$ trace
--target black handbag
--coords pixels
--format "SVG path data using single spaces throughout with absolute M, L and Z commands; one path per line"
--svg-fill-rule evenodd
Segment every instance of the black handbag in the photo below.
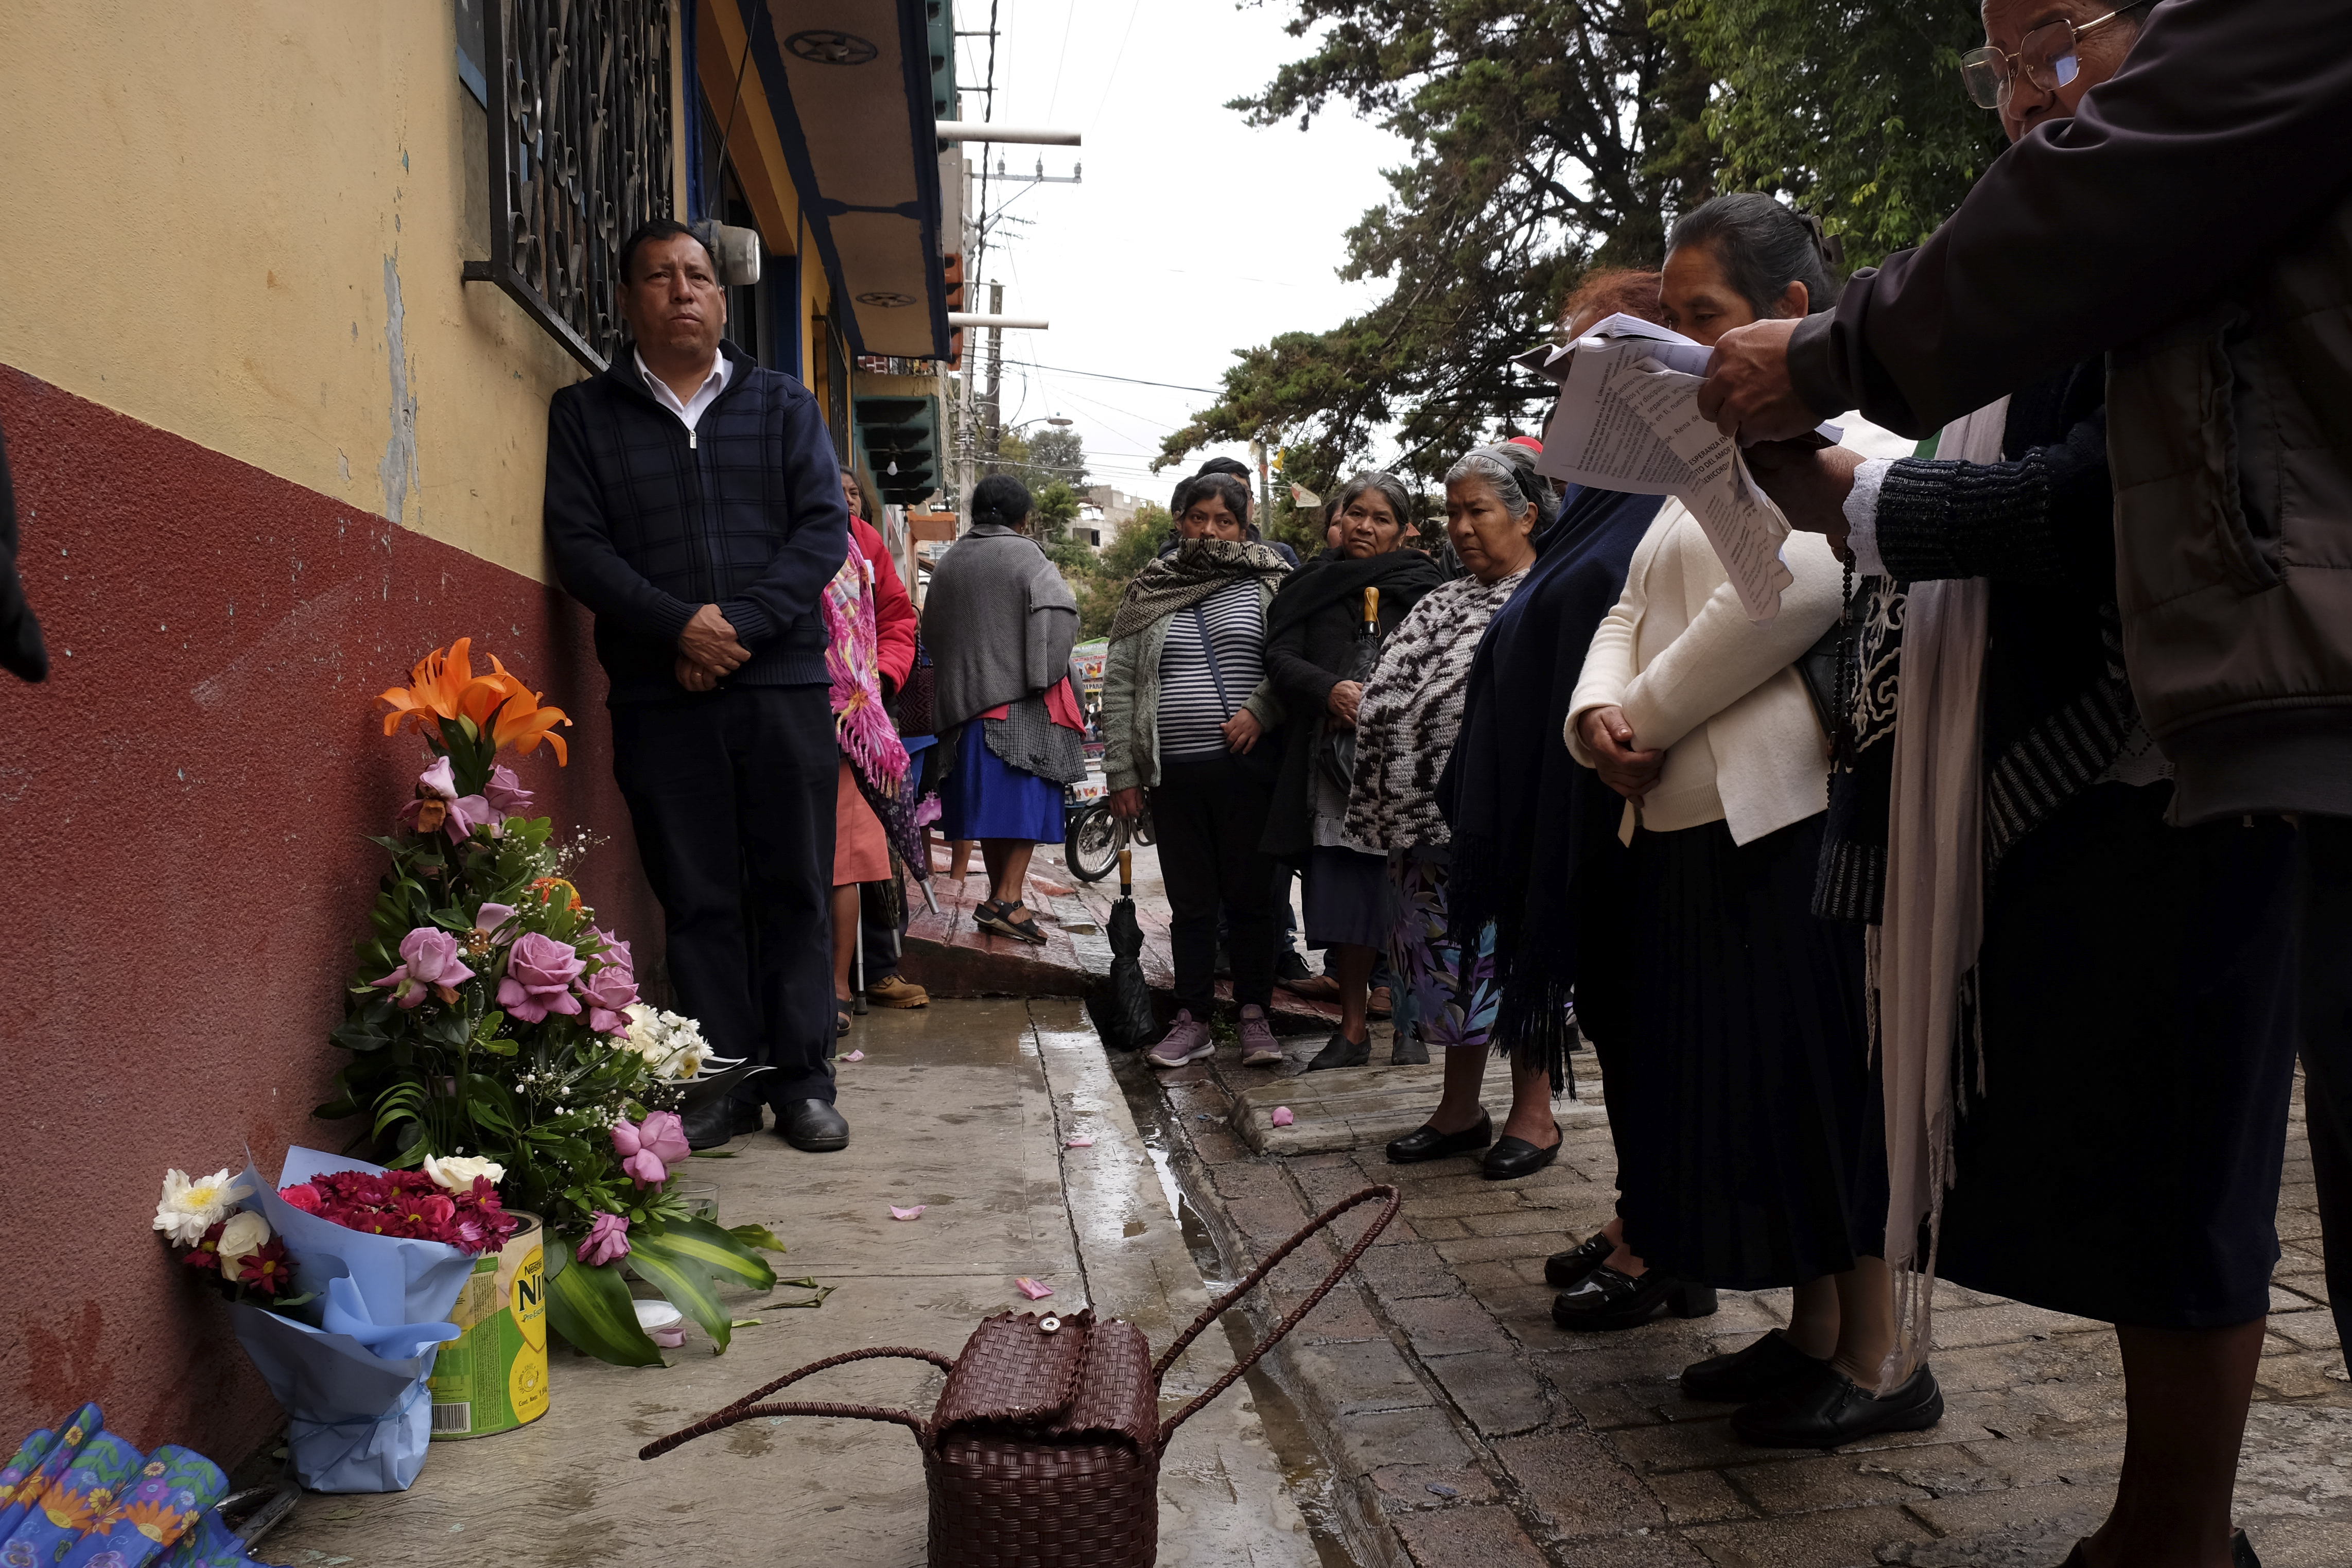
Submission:
M 1839 618 L 1794 662 L 1818 715 L 1824 733 L 1835 741 L 1847 722 L 1851 691 L 1844 689 L 1858 661 L 1861 634 L 1868 616 L 1874 590 L 1868 581 L 1850 589 Z M 1850 583 L 1853 569 L 1847 569 Z

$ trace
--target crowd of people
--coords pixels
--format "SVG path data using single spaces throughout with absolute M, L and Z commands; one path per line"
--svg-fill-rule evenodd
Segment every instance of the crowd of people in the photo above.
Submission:
M 1240 466 L 1218 458 L 1177 487 L 1169 547 L 1132 579 L 1115 614 L 1097 718 L 1113 811 L 1152 819 L 1171 914 L 1174 1016 L 1148 1058 L 1171 1071 L 1215 1055 L 1216 979 L 1229 973 L 1241 1066 L 1284 1066 L 1270 1015 L 1277 984 L 1328 996 L 1339 1016 L 1308 1071 L 1369 1065 L 1373 1016 L 1392 1013 L 1392 1063 L 1444 1062 L 1426 1123 L 1387 1147 L 1398 1164 L 1473 1156 L 1495 1181 L 1550 1164 L 1579 1045 L 1596 1051 L 1617 1159 L 1616 1217 L 1543 1260 L 1560 1328 L 1592 1334 L 1714 1312 L 1718 1289 L 1791 1289 L 1788 1326 L 1685 1369 L 1681 1385 L 1754 1444 L 1821 1447 L 1940 1422 L 1931 1311 L 1935 1279 L 2116 1324 L 2127 1381 L 2128 1444 L 2113 1515 L 2071 1563 L 2248 1563 L 2228 1509 L 2278 1244 L 2273 1224 L 2299 1026 L 2308 1047 L 2323 1224 L 2339 1226 L 2345 962 L 2316 944 L 2342 918 L 2345 741 L 2329 574 L 2342 522 L 2312 523 L 2326 443 L 2247 426 L 2233 472 L 2183 462 L 2210 404 L 2254 384 L 2305 433 L 2341 424 L 2288 370 L 2315 365 L 2298 324 L 2346 311 L 2345 217 L 2326 190 L 2294 192 L 2305 227 L 2251 221 L 2221 245 L 2252 278 L 2215 339 L 2240 378 L 2214 390 L 2206 337 L 2108 358 L 2184 304 L 2171 277 L 2097 276 L 2063 262 L 2068 202 L 2097 167 L 2141 181 L 2169 100 L 2129 80 L 2086 106 L 2158 26 L 2145 73 L 2210 78 L 2234 61 L 2310 76 L 2210 6 L 1990 4 L 1966 82 L 2020 145 L 1930 245 L 1841 289 L 1812 224 L 1766 195 L 1721 195 L 1676 219 L 1661 270 L 1589 274 L 1559 319 L 1570 339 L 1618 314 L 1655 321 L 1716 350 L 1702 398 L 1792 526 L 1779 616 L 1753 624 L 1699 522 L 1679 500 L 1553 484 L 1532 438 L 1475 446 L 1445 470 L 1443 541 L 1422 538 L 1414 487 L 1377 470 L 1340 486 L 1312 559 L 1264 538 Z M 1033 538 L 1033 498 L 1004 476 L 975 487 L 968 531 L 938 564 L 920 621 L 804 391 L 718 342 L 725 300 L 689 232 L 656 222 L 623 250 L 633 361 L 559 396 L 550 429 L 549 540 L 613 679 L 616 769 L 668 927 L 672 977 L 713 1038 L 745 1044 L 770 1070 L 696 1140 L 761 1125 L 816 1152 L 846 1144 L 826 1064 L 848 1008 L 860 921 L 874 1001 L 922 1004 L 889 966 L 901 913 L 858 895 L 925 850 L 916 804 L 937 792 L 941 833 L 980 845 L 990 885 L 972 918 L 1008 939 L 1043 940 L 1024 892 L 1034 846 L 1063 837 L 1062 787 L 1086 773 L 1072 594 Z M 2237 515 L 2241 482 L 2254 517 L 2222 566 L 2287 596 L 2214 598 L 2200 554 L 2149 547 L 2194 515 Z M 1917 456 L 1874 455 L 1803 434 L 1853 405 L 1895 430 L 1940 429 Z M 2221 113 L 2188 151 L 2213 158 L 2270 132 Z M 1511 1110 L 1497 1130 L 1481 1094 L 1489 1056 L 1508 1062 Z M 1956 254 L 1992 285 L 1957 288 Z M 1303 973 L 1294 924 L 1326 971 Z

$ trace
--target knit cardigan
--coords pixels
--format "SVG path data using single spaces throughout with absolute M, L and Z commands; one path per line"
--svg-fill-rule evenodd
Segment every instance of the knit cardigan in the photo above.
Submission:
M 993 708 L 1040 693 L 1066 675 L 1078 622 L 1075 597 L 1057 570 L 1034 542 L 1016 530 L 985 523 L 971 529 L 939 560 L 922 612 L 924 639 L 934 664 L 934 720 L 940 732 Z
M 1622 708 L 1639 748 L 1666 751 L 1664 770 L 1638 813 L 1629 801 L 1619 836 L 1629 843 L 1635 825 L 1664 833 L 1727 820 L 1736 843 L 1746 844 L 1825 809 L 1827 767 L 1825 739 L 1794 661 L 1840 617 L 1843 568 L 1821 535 L 1790 533 L 1782 556 L 1792 574 L 1773 623 L 1760 627 L 1748 619 L 1718 556 L 1688 509 L 1670 500 L 1633 554 L 1625 590 L 1595 633 L 1570 708 L 1563 738 L 1579 763 L 1596 764 L 1579 730 L 1582 714 L 1605 705 Z
M 1112 639 L 1107 652 L 1098 724 L 1106 742 L 1103 760 L 1107 786 L 1113 789 L 1157 787 L 1162 779 L 1158 738 L 1160 668 L 1171 616 L 1162 616 L 1131 636 Z M 1241 709 L 1255 717 L 1263 731 L 1273 731 L 1284 722 L 1285 710 L 1269 679 L 1262 681 Z M 1259 578 L 1261 616 L 1274 596 L 1274 581 Z

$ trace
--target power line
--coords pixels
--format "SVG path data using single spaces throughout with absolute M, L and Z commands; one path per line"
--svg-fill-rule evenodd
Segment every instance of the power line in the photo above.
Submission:
M 1064 367 L 1048 367 L 1031 360 L 1026 363 L 1029 369 L 1150 386 L 1200 393 L 1211 395 L 1223 395 L 1222 390 L 1181 384 L 1174 384 L 1096 373 L 1078 371 Z

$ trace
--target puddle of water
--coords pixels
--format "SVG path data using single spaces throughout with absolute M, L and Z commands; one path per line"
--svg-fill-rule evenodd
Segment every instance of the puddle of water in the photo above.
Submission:
M 1297 1406 L 1270 1375 L 1254 1367 L 1242 1379 L 1265 1436 L 1282 1468 L 1285 1482 L 1307 1528 L 1320 1568 L 1358 1568 L 1340 1534 L 1336 1481 Z M 1112 1054 L 1111 1066 L 1124 1091 L 1179 1230 L 1213 1300 L 1236 1283 L 1228 1277 L 1202 1215 L 1184 1193 L 1173 1167 L 1164 1105 L 1156 1081 L 1135 1055 Z M 1246 1355 L 1255 1345 L 1255 1332 L 1241 1311 L 1230 1311 L 1219 1321 L 1236 1361 Z

